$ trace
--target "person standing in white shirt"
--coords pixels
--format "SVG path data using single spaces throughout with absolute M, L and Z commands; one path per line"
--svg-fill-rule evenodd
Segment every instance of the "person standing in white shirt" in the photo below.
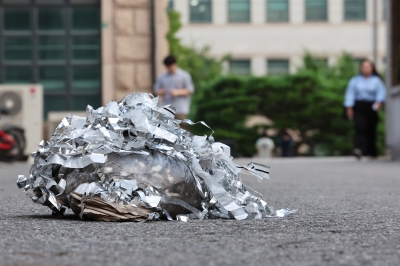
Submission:
M 272 156 L 272 151 L 274 150 L 275 146 L 274 141 L 270 138 L 269 137 L 267 133 L 264 133 L 264 136 L 258 139 L 255 145 L 257 150 L 257 157 L 266 158 L 271 158 Z

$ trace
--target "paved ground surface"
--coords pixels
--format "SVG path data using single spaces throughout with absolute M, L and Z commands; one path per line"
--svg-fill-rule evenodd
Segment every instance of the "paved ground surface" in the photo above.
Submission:
M 47 208 L 33 203 L 15 185 L 17 173 L 27 173 L 29 166 L 24 164 L 0 165 L 0 265 L 400 265 L 400 164 L 381 162 L 357 162 L 349 158 L 333 158 L 329 159 L 277 159 L 264 162 L 272 166 L 272 179 L 261 183 L 253 179 L 246 179 L 249 184 L 265 195 L 268 203 L 276 208 L 286 208 L 298 209 L 297 213 L 282 219 L 272 218 L 254 221 L 214 220 L 182 222 L 121 223 L 109 223 L 80 221 L 70 214 L 63 218 L 53 218 Z

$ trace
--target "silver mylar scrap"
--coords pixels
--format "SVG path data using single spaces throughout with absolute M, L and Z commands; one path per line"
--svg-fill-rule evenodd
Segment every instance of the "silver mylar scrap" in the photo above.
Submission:
M 213 136 L 195 136 L 180 127 L 180 123 L 196 124 L 189 120 L 182 121 L 174 119 L 175 109 L 171 106 L 158 107 L 158 98 L 146 93 L 134 93 L 127 96 L 119 103 L 113 101 L 95 110 L 91 106 L 87 106 L 87 117 L 67 116 L 56 129 L 49 142 L 41 142 L 37 151 L 32 154 L 34 161 L 28 178 L 20 175 L 17 182 L 18 187 L 26 190 L 33 201 L 47 206 L 56 213 L 63 213 L 66 208 L 70 208 L 83 219 L 84 217 L 105 221 L 137 221 L 161 219 L 187 221 L 195 218 L 199 219 L 212 218 L 259 219 L 269 214 L 267 205 L 260 195 L 254 195 L 246 189 L 239 176 L 239 171 L 246 171 L 262 179 L 269 178 L 269 167 L 252 163 L 246 166 L 238 166 L 233 163 L 229 147 L 221 143 L 214 142 Z M 204 122 L 200 123 L 208 127 Z

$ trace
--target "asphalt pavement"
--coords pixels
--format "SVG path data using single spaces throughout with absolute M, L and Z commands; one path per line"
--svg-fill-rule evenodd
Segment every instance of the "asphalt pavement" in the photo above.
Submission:
M 275 159 L 261 162 L 271 166 L 271 179 L 259 183 L 256 178 L 245 177 L 243 181 L 264 195 L 269 205 L 277 209 L 284 208 L 297 209 L 297 213 L 284 218 L 267 218 L 260 220 L 211 220 L 182 222 L 111 223 L 87 221 L 81 221 L 70 213 L 61 218 L 51 216 L 51 211 L 46 207 L 32 203 L 16 185 L 17 174 L 28 174 L 29 164 L 0 164 L 0 265 L 203 265 L 391 265 L 400 265 L 400 164 L 381 161 L 356 161 L 352 158 L 294 159 Z M 236 163 L 246 163 L 250 160 L 237 160 Z

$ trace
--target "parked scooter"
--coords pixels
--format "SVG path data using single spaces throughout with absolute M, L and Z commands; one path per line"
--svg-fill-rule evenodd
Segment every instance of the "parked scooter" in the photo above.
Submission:
M 22 160 L 26 160 L 26 155 L 25 157 L 24 152 L 26 145 L 26 140 L 24 134 L 24 129 L 16 126 L 11 125 L 7 125 L 0 128 L 0 161 L 10 162 L 15 161 Z M 0 116 L 9 114 L 8 110 L 4 109 L 0 109 Z

